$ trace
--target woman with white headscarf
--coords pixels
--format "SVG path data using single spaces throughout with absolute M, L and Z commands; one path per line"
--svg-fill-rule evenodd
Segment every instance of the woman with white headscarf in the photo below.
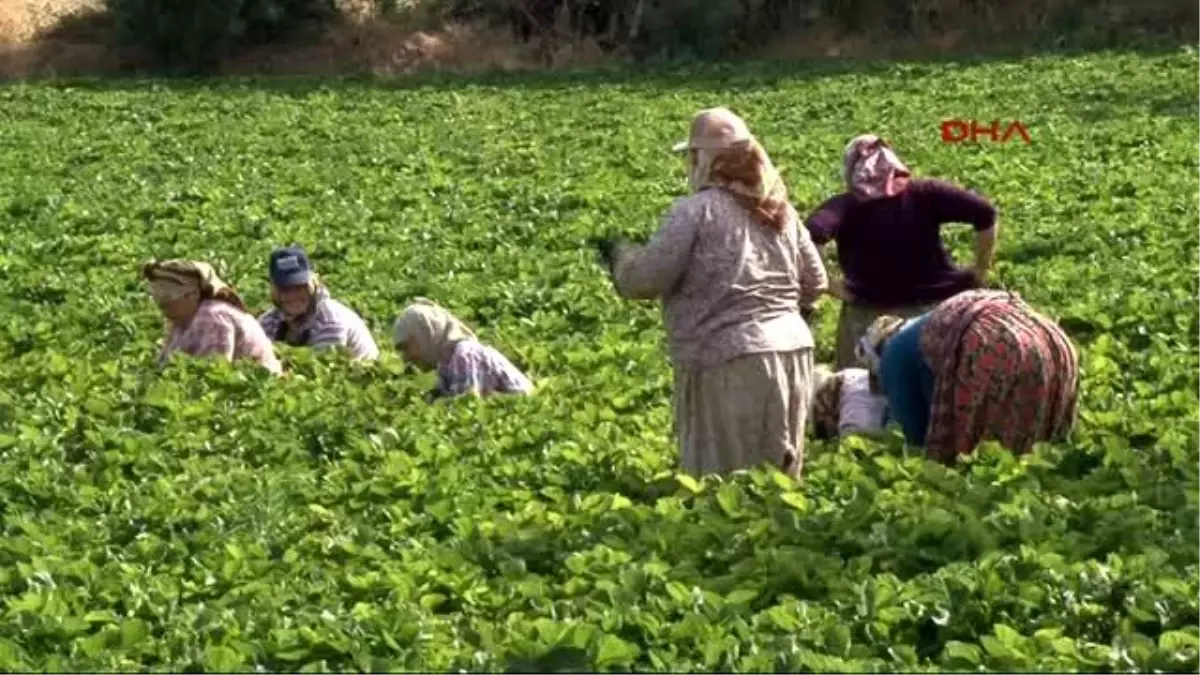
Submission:
M 835 372 L 827 366 L 819 365 L 815 368 L 814 385 L 810 418 L 815 437 L 819 439 L 841 438 L 852 435 L 869 435 L 881 432 L 885 427 L 888 419 L 886 398 L 872 389 L 870 372 L 864 368 L 847 368 Z
M 432 397 L 451 397 L 470 393 L 485 396 L 495 393 L 529 394 L 533 391 L 533 384 L 513 363 L 497 350 L 480 342 L 469 328 L 445 309 L 428 300 L 420 299 L 406 308 L 394 324 L 393 345 L 411 363 L 421 369 L 437 371 L 438 379 Z
M 258 322 L 246 310 L 244 303 L 234 290 L 219 278 L 212 266 L 206 263 L 186 260 L 167 260 L 147 262 L 142 268 L 142 275 L 148 281 L 149 292 L 167 321 L 166 335 L 159 359 L 160 364 L 165 364 L 175 352 L 194 356 L 215 356 L 230 361 L 243 358 L 254 360 L 275 374 L 283 372 L 270 340 Z
M 741 118 L 723 107 L 701 111 L 693 120 L 689 140 L 674 147 L 687 153 L 690 195 L 676 201 L 654 238 L 644 247 L 625 246 L 609 240 L 599 243 L 619 294 L 630 299 L 662 299 L 674 370 L 675 426 L 685 471 L 694 475 L 723 474 L 766 464 L 798 477 L 803 467 L 805 431 L 813 363 L 813 339 L 800 308 L 810 306 L 827 287 L 826 273 L 817 251 L 788 200 L 787 190 L 763 149 Z
M 843 279 L 832 280 L 830 292 L 843 301 L 839 319 L 835 368 L 840 369 L 858 365 L 854 352 L 855 342 L 876 317 L 886 314 L 907 318 L 916 316 L 957 293 L 984 285 L 992 262 L 998 228 L 996 208 L 984 197 L 943 181 L 915 179 L 887 142 L 873 134 L 854 137 L 843 153 L 843 177 L 847 191 L 823 202 L 805 222 L 817 247 L 835 241 Z M 972 268 L 956 267 L 941 239 L 940 227 L 949 223 L 970 223 L 975 231 L 975 260 Z

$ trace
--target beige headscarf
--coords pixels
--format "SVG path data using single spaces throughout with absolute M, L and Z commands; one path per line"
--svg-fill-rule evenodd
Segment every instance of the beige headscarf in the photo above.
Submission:
M 415 342 L 420 358 L 428 364 L 438 364 L 457 343 L 476 338 L 475 334 L 463 323 L 448 311 L 429 300 L 419 297 L 413 304 L 407 307 L 395 323 L 393 334 L 393 344 L 398 346 L 411 339 Z
M 843 178 L 848 189 L 860 199 L 867 200 L 893 196 L 903 191 L 907 186 L 911 173 L 907 166 L 902 162 L 886 141 L 873 134 L 865 134 L 852 139 L 845 148 L 843 155 Z
M 144 264 L 141 269 L 143 277 L 148 281 L 149 293 L 158 302 L 170 302 L 185 296 L 190 293 L 198 293 L 201 299 L 211 299 L 223 301 L 233 305 L 243 311 L 247 311 L 244 303 L 233 288 L 220 279 L 212 266 L 208 263 L 178 259 L 161 261 L 151 261 Z
M 789 205 L 787 189 L 765 150 L 749 130 L 745 122 L 738 116 L 726 108 L 712 108 L 699 112 L 693 120 L 689 139 L 674 146 L 675 152 L 695 151 L 694 160 L 689 169 L 689 186 L 694 193 L 712 187 L 724 189 L 740 201 L 764 224 L 777 230 L 783 230 L 789 219 Z
M 810 419 L 812 423 L 816 437 L 822 439 L 834 438 L 838 436 L 838 429 L 840 417 L 840 399 L 843 380 L 840 372 L 835 372 L 826 365 L 815 365 L 813 371 L 813 387 L 811 401 Z

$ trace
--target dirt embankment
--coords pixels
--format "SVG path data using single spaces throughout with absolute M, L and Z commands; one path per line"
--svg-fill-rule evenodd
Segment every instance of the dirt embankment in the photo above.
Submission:
M 294 45 L 277 45 L 246 51 L 226 59 L 219 70 L 231 74 L 312 74 L 367 73 L 390 75 L 432 69 L 466 70 L 584 67 L 624 60 L 623 54 L 604 53 L 595 43 L 587 40 L 561 40 L 554 44 L 521 44 L 506 34 L 464 26 L 450 26 L 438 31 L 421 30 L 394 20 L 379 19 L 353 4 L 364 0 L 342 0 L 349 20 L 328 30 L 320 40 Z M 55 75 L 105 75 L 136 69 L 142 64 L 136 56 L 113 49 L 113 30 L 100 11 L 101 0 L 0 0 L 0 79 Z M 807 31 L 803 36 L 777 39 L 766 45 L 761 55 L 768 58 L 796 58 L 819 55 L 878 55 L 878 41 L 861 38 L 836 37 L 833 31 Z M 960 34 L 950 32 L 933 39 L 923 38 L 912 45 L 922 52 L 956 50 L 961 44 Z M 906 50 L 904 45 L 889 44 L 891 52 Z
M 563 39 L 535 44 L 517 42 L 508 34 L 463 26 L 448 26 L 437 30 L 419 29 L 417 23 L 376 17 L 372 12 L 373 0 L 341 0 L 347 20 L 327 30 L 321 38 L 298 44 L 270 46 L 241 52 L 224 60 L 219 70 L 227 74 L 362 74 L 394 75 L 429 69 L 468 70 L 586 67 L 625 59 L 621 54 L 605 53 L 589 40 Z M 101 0 L 0 0 L 0 79 L 61 75 L 103 75 L 139 70 L 147 64 L 136 55 L 115 49 L 113 25 L 100 10 Z M 1006 0 L 1003 12 L 991 3 L 974 10 L 961 0 L 928 0 L 927 4 L 947 10 L 962 21 L 937 21 L 912 32 L 918 34 L 902 40 L 889 30 L 883 35 L 846 35 L 843 30 L 812 21 L 803 30 L 782 34 L 765 43 L 753 56 L 771 59 L 794 59 L 818 56 L 877 57 L 931 56 L 979 50 L 980 37 L 960 28 L 973 22 L 998 34 L 987 42 L 1005 42 L 1001 34 L 1017 42 L 1030 35 L 1043 33 L 1059 13 L 1080 0 Z M 1176 32 L 1195 11 L 1180 11 L 1180 0 L 1106 0 L 1102 8 L 1090 13 L 1089 20 L 1110 33 L 1135 31 Z
M 94 8 L 93 0 L 0 0 L 0 46 L 11 46 L 32 41 L 42 32 L 52 27 L 62 17 L 84 9 Z
M 0 78 L 15 77 L 42 72 L 44 66 L 60 62 L 78 64 L 82 67 L 108 51 L 100 39 L 82 39 L 78 36 L 56 36 L 56 29 L 73 17 L 98 12 L 98 0 L 0 0 Z
M 450 26 L 438 31 L 420 30 L 396 21 L 379 19 L 348 6 L 347 21 L 328 30 L 320 39 L 304 44 L 272 46 L 249 50 L 226 59 L 219 70 L 231 74 L 319 74 L 352 73 L 399 74 L 425 69 L 466 70 L 595 65 L 616 58 L 587 42 L 564 45 L 554 49 L 515 43 L 509 36 L 464 26 Z M 141 67 L 138 56 L 113 49 L 113 29 L 100 10 L 100 0 L 0 0 L 0 79 L 35 76 L 113 74 Z

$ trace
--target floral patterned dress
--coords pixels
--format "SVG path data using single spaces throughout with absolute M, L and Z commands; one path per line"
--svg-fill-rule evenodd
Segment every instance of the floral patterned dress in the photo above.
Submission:
M 929 423 L 925 444 L 930 457 L 950 463 L 959 455 L 970 453 L 981 441 L 995 440 L 1019 455 L 1028 452 L 1037 441 L 1062 441 L 1077 422 L 1078 354 L 1065 332 L 1054 322 L 1031 308 L 1017 296 L 1004 291 L 967 291 L 940 304 L 930 314 L 921 336 L 920 349 L 935 377 Z

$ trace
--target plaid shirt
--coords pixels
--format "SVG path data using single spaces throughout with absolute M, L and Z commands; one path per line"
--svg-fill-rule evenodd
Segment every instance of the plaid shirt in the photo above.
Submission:
M 457 344 L 451 355 L 439 365 L 437 390 L 443 396 L 455 396 L 473 391 L 483 396 L 493 393 L 530 393 L 534 388 L 529 379 L 503 355 L 493 348 L 473 340 L 465 340 Z
M 216 356 L 231 361 L 241 358 L 250 358 L 277 374 L 282 372 L 282 367 L 275 354 L 270 340 L 252 316 L 223 301 L 205 300 L 200 305 L 194 317 L 186 327 L 170 326 L 159 358 L 159 364 L 165 364 L 175 352 L 179 352 L 198 357 L 205 356 Z
M 341 346 L 347 348 L 356 359 L 373 360 L 379 357 L 379 349 L 363 319 L 349 307 L 329 297 L 327 289 L 322 288 L 317 291 L 315 308 L 307 315 L 294 324 L 287 323 L 282 312 L 277 308 L 272 309 L 261 316 L 259 320 L 265 333 L 272 338 L 294 346 L 307 346 L 316 348 Z

